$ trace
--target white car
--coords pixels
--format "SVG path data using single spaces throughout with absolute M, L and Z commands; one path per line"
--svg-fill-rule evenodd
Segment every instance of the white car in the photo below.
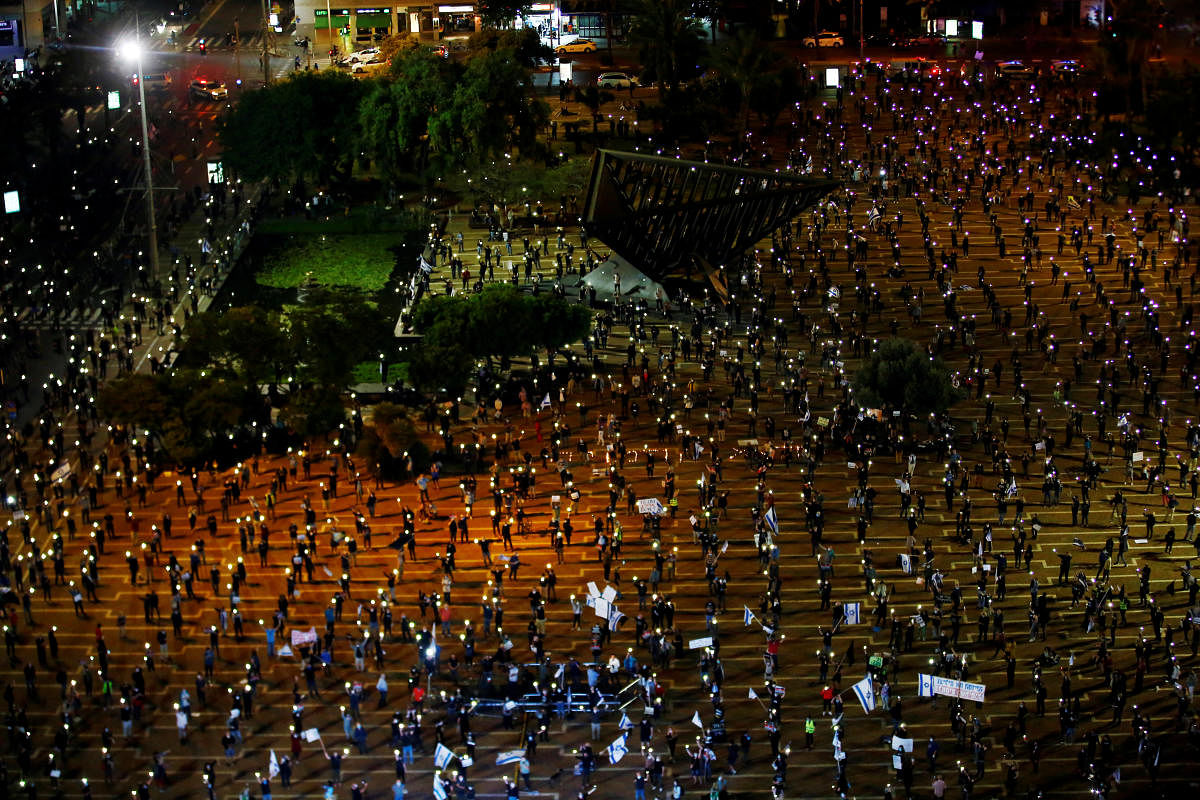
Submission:
M 815 37 L 811 36 L 804 38 L 802 41 L 803 46 L 808 48 L 823 47 L 843 47 L 845 44 L 844 39 L 840 33 L 829 31 L 823 31 L 818 33 Z
M 588 39 L 579 38 L 560 45 L 555 48 L 555 54 L 591 53 L 596 52 L 598 48 L 595 42 Z
M 1035 76 L 1034 70 L 1020 61 L 1005 61 L 997 64 L 995 76 L 1000 79 L 1011 80 L 1033 80 Z
M 612 88 L 619 89 L 624 89 L 633 87 L 637 85 L 637 81 L 634 77 L 622 72 L 606 72 L 599 75 L 596 80 L 596 84 L 600 88 L 608 89 Z
M 355 61 L 348 64 L 351 73 L 355 75 L 364 75 L 373 73 L 384 68 L 389 64 L 387 60 L 381 53 L 376 53 L 375 55 L 366 60 Z
M 228 88 L 221 82 L 200 78 L 194 80 L 190 83 L 189 90 L 191 95 L 202 99 L 221 100 L 228 97 Z
M 368 62 L 379 56 L 380 52 L 379 48 L 367 48 L 352 53 L 346 57 L 346 64 L 352 66 L 357 63 L 363 63 Z

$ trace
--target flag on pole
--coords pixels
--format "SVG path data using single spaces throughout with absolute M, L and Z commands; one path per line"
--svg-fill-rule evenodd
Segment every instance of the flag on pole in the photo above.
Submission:
M 606 750 L 611 763 L 616 764 L 627 754 L 628 750 L 626 744 L 627 735 L 623 735 L 614 741 Z
M 779 531 L 777 515 L 773 503 L 766 511 L 764 515 L 764 522 L 773 534 L 778 534 Z
M 446 769 L 451 760 L 456 759 L 455 753 L 443 744 L 438 743 L 435 753 L 435 764 L 440 769 Z
M 853 602 L 847 603 L 843 606 L 844 620 L 845 624 L 850 625 L 861 624 L 861 602 Z
M 619 723 L 619 729 L 623 731 L 632 730 L 634 726 L 630 719 L 628 718 L 627 714 L 623 712 L 622 717 Z
M 722 555 L 728 550 L 730 542 L 729 541 L 725 541 L 722 546 L 720 550 L 720 552 Z
M 697 709 L 692 717 L 691 722 L 703 731 L 704 727 L 699 713 Z
M 748 607 L 749 606 L 744 606 L 744 626 L 750 626 L 756 619 L 752 612 Z
M 863 708 L 865 713 L 869 714 L 875 707 L 875 697 L 871 678 L 868 676 L 852 686 L 854 692 Z
M 905 575 L 911 575 L 913 572 L 911 557 L 908 553 L 901 553 L 900 556 L 902 569 Z
M 933 676 L 928 674 L 919 674 L 918 697 L 933 697 L 935 694 L 933 684 Z
M 435 775 L 433 783 L 433 794 L 436 800 L 447 800 L 447 792 L 443 782 L 440 777 L 436 776 Z
M 279 774 L 280 770 L 276 754 L 273 748 L 270 752 L 268 769 L 269 777 L 274 778 Z
M 748 690 L 748 699 L 757 700 L 758 696 L 752 686 Z

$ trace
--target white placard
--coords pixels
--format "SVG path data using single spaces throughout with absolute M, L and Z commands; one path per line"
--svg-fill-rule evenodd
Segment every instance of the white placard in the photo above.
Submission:
M 702 648 L 711 647 L 713 643 L 712 637 L 703 637 L 696 639 L 690 640 L 688 646 L 689 650 L 701 649 Z

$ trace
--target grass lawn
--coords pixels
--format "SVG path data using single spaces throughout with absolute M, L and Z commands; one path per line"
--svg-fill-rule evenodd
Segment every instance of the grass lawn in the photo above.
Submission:
M 259 284 L 275 288 L 295 288 L 303 285 L 309 277 L 319 285 L 351 287 L 369 291 L 379 291 L 386 284 L 395 263 L 395 257 L 391 249 L 405 244 L 404 236 L 397 233 L 380 233 L 345 235 L 311 233 L 292 238 L 286 245 L 271 253 L 266 259 L 263 267 L 255 276 Z
M 380 383 L 379 363 L 375 361 L 357 363 L 353 370 L 353 383 Z M 387 378 L 389 384 L 402 379 L 407 381 L 408 371 L 408 362 L 389 363 Z

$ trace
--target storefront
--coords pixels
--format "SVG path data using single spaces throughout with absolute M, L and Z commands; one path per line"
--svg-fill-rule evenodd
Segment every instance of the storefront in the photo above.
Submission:
M 395 24 L 392 9 L 386 8 L 369 8 L 355 9 L 354 17 L 352 25 L 355 41 L 361 43 L 376 41 L 393 33 Z
M 350 10 L 345 8 L 321 8 L 313 10 L 313 32 L 312 37 L 316 53 L 320 55 L 335 45 L 341 50 L 346 51 L 349 46 L 348 36 L 344 35 L 348 30 L 350 23 Z M 300 24 L 296 27 L 300 33 Z
M 530 8 L 530 13 L 526 16 L 517 16 L 515 23 L 517 28 L 532 28 L 538 31 L 542 43 L 553 48 L 562 43 L 563 34 L 562 25 L 562 15 L 556 4 L 550 3 L 534 3 Z
M 481 28 L 480 19 L 473 4 L 457 4 L 455 5 L 440 5 L 436 7 L 436 14 L 432 22 L 433 28 L 437 30 L 442 38 L 453 36 L 467 36 Z

